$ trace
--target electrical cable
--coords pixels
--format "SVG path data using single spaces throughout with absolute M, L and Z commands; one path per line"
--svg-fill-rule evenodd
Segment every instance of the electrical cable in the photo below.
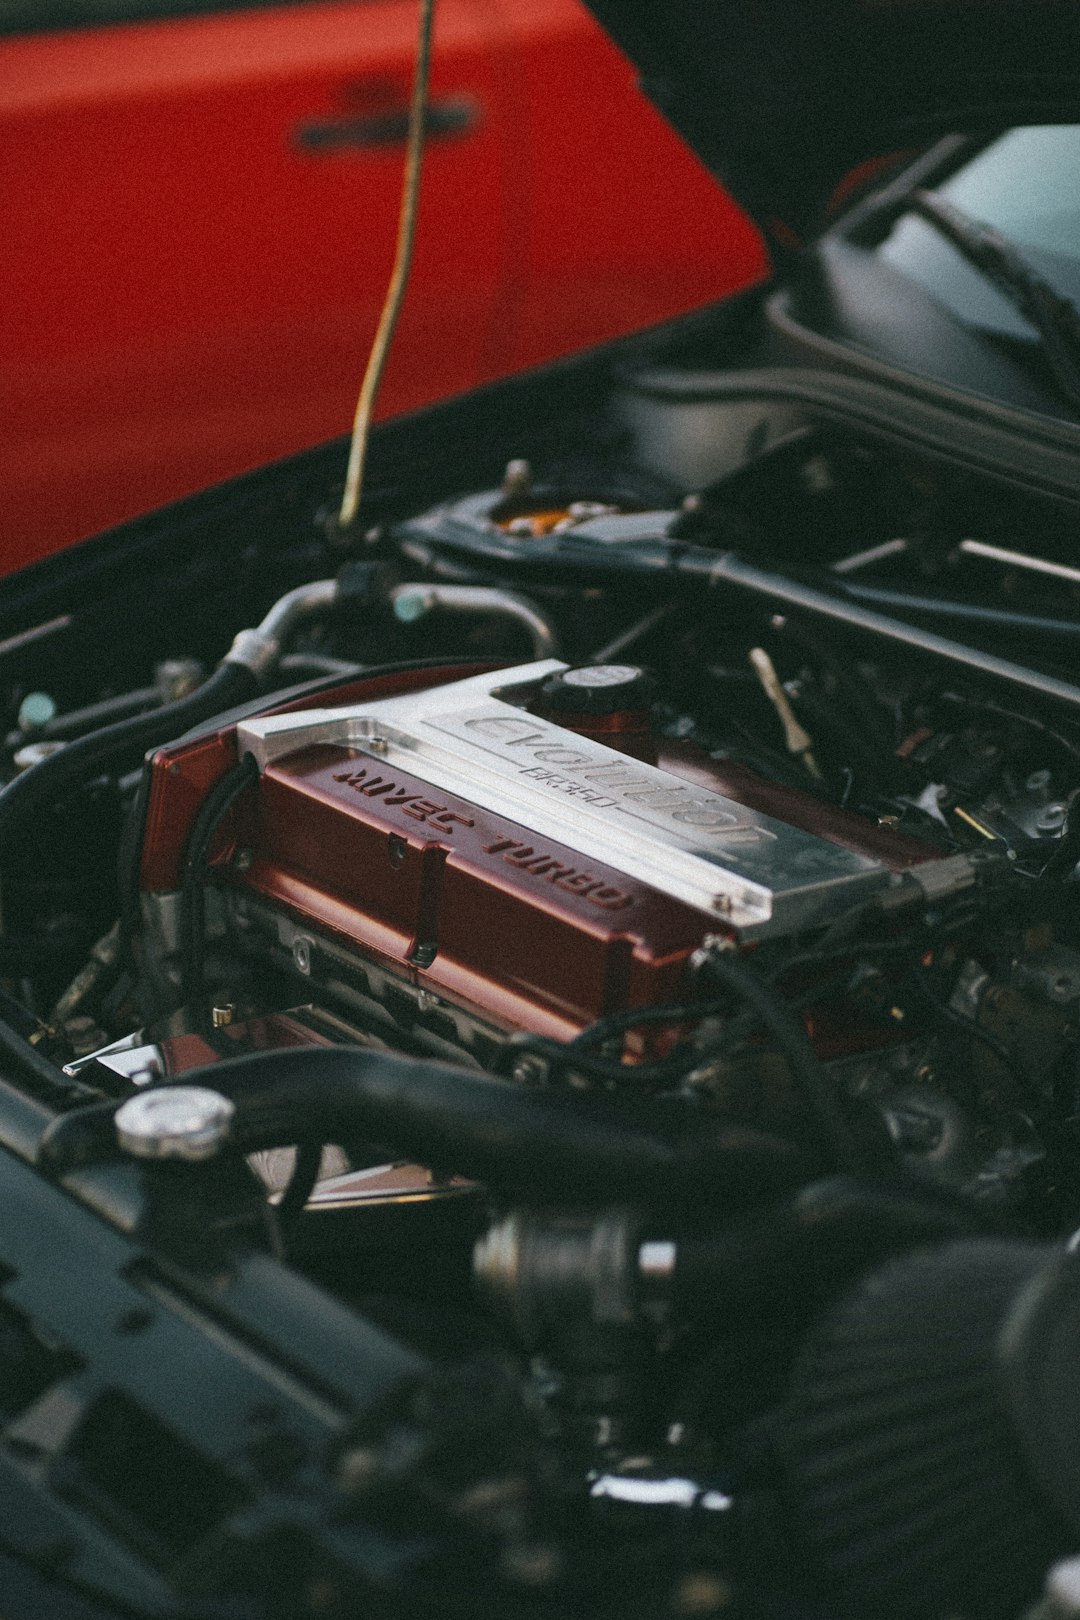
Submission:
M 205 927 L 205 884 L 210 846 L 224 816 L 250 784 L 258 777 L 258 767 L 252 755 L 246 755 L 222 777 L 203 801 L 193 823 L 184 855 L 180 885 L 179 932 L 181 963 L 181 998 L 184 1005 L 193 1005 L 203 990 Z
M 986 1048 L 1009 1073 L 1030 1108 L 1034 1111 L 1042 1110 L 1043 1101 L 1032 1078 L 1024 1070 L 1016 1053 L 976 1019 L 957 1010 L 941 999 L 931 988 L 923 972 L 917 969 L 912 971 L 911 981 L 942 1020 L 963 1031 Z
M 1069 878 L 1080 861 L 1080 800 L 1075 795 L 1071 800 L 1063 833 L 1040 874 L 1041 880 L 1063 881 Z
M 873 1174 L 876 1167 L 851 1128 L 840 1098 L 820 1063 L 801 1020 L 774 994 L 772 990 L 743 964 L 729 957 L 715 955 L 708 958 L 708 972 L 756 1011 L 786 1058 L 791 1077 L 816 1123 L 822 1144 L 836 1169 L 857 1174 Z
M 873 1168 L 850 1127 L 840 1101 L 819 1062 L 800 1019 L 767 985 L 741 964 L 726 957 L 710 957 L 707 970 L 750 1007 L 773 1036 L 787 1060 L 792 1079 L 816 1123 L 821 1141 L 835 1167 L 847 1171 L 872 1172 Z M 641 1025 L 696 1021 L 725 1012 L 727 1000 L 709 1000 L 701 1002 L 633 1009 L 595 1022 L 562 1049 L 587 1071 L 598 1063 L 587 1049 Z M 624 1079 L 649 1078 L 649 1066 L 634 1067 L 611 1061 L 603 1066 Z M 683 1069 L 700 1061 L 700 1053 L 693 1050 Z
M 1038 732 L 1053 745 L 1069 755 L 1071 765 L 1080 764 L 1080 744 L 1038 718 L 985 699 L 974 700 L 950 691 L 945 691 L 937 695 L 937 701 L 952 707 L 960 707 L 974 713 L 986 712 L 998 718 L 1027 727 Z
M 138 763 L 149 749 L 164 744 L 199 723 L 257 694 L 258 682 L 248 667 L 224 661 L 197 691 L 173 703 L 115 723 L 66 744 L 61 750 L 21 773 L 0 791 L 0 856 L 9 860 L 19 839 L 24 838 L 42 811 L 84 782 L 104 773 Z
M 386 296 L 361 387 L 355 414 L 344 490 L 338 518 L 339 529 L 346 530 L 354 523 L 360 504 L 369 435 L 379 389 L 407 286 L 412 258 L 422 170 L 434 0 L 419 0 L 419 33 L 416 68 L 411 101 L 395 260 Z
M 276 1214 L 284 1227 L 301 1215 L 318 1181 L 323 1153 L 322 1141 L 310 1137 L 297 1146 L 295 1163 L 287 1185 L 276 1207 Z

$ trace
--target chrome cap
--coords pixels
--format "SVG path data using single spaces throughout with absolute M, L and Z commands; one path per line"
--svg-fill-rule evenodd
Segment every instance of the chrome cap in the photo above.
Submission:
M 146 1159 L 170 1159 L 194 1162 L 213 1157 L 228 1137 L 236 1107 L 229 1099 L 208 1088 L 189 1086 L 164 1086 L 151 1088 L 125 1101 L 116 1112 L 115 1125 L 119 1146 L 134 1156 Z

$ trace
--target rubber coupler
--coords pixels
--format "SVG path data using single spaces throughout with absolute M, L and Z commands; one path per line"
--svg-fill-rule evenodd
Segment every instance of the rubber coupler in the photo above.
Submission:
M 906 1256 L 864 1280 L 815 1330 L 796 1363 L 780 1452 L 789 1509 L 795 1518 L 799 1560 L 837 1612 L 884 1620 L 931 1620 L 960 1615 L 986 1620 L 1015 1616 L 1040 1589 L 1048 1564 L 1072 1548 L 1069 1535 L 1041 1498 L 1024 1466 L 1000 1390 L 997 1341 L 1011 1306 L 1048 1257 L 1046 1248 L 988 1240 L 972 1240 Z

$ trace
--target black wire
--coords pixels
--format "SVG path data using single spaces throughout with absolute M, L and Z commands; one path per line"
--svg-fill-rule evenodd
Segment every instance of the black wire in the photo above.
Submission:
M 257 693 L 257 682 L 249 670 L 239 664 L 223 663 L 196 692 L 171 704 L 121 720 L 65 744 L 64 748 L 21 773 L 0 790 L 0 855 L 6 862 L 17 854 L 20 843 L 44 811 L 97 776 L 137 764 L 150 748 L 160 746 L 183 732 Z
M 949 690 L 938 694 L 938 700 L 950 707 L 958 707 L 975 714 L 986 713 L 1000 719 L 1021 725 L 1038 732 L 1052 744 L 1069 755 L 1071 763 L 1075 766 L 1080 765 L 1080 743 L 1075 742 L 1056 729 L 1037 717 L 1014 710 L 993 701 L 983 700 L 976 701 Z
M 1021 1065 L 1016 1053 L 976 1019 L 952 1007 L 932 990 L 923 972 L 913 968 L 910 979 L 942 1020 L 962 1030 L 989 1050 L 1011 1076 L 1033 1112 L 1043 1109 L 1043 1101 L 1033 1080 Z
M 193 1003 L 203 991 L 205 927 L 205 883 L 210 845 L 222 819 L 238 798 L 258 776 L 258 769 L 253 757 L 247 755 L 222 777 L 203 801 L 192 825 L 182 867 L 179 914 L 179 932 L 181 959 L 181 995 L 183 1004 Z
M 302 1213 L 319 1178 L 323 1149 L 321 1140 L 310 1138 L 298 1144 L 295 1163 L 288 1183 L 276 1207 L 277 1216 L 287 1225 Z
M 1074 797 L 1070 805 L 1064 831 L 1040 873 L 1041 880 L 1064 880 L 1073 872 L 1080 860 L 1080 797 Z
M 712 957 L 708 965 L 710 973 L 749 1005 L 773 1036 L 787 1060 L 791 1076 L 818 1128 L 819 1135 L 831 1161 L 843 1170 L 864 1172 L 872 1168 L 849 1124 L 839 1098 L 815 1054 L 803 1024 L 770 987 L 743 964 L 726 957 Z M 697 1020 L 720 1014 L 728 1009 L 727 999 L 635 1009 L 596 1021 L 560 1051 L 572 1055 L 576 1066 L 590 1068 L 599 1061 L 587 1053 L 589 1047 L 644 1024 Z M 637 1078 L 648 1075 L 648 1066 L 632 1067 L 616 1062 L 604 1065 L 616 1078 Z M 697 1050 L 688 1055 L 684 1069 L 701 1060 Z
M 755 1010 L 776 1041 L 787 1061 L 791 1077 L 816 1123 L 822 1144 L 836 1168 L 860 1174 L 873 1173 L 875 1166 L 853 1132 L 838 1094 L 820 1063 L 801 1020 L 774 993 L 772 989 L 741 962 L 726 956 L 712 956 L 708 963 L 709 972 Z
M 554 1072 L 565 1066 L 600 1084 L 616 1084 L 629 1082 L 641 1089 L 665 1086 L 678 1083 L 699 1060 L 697 1049 L 681 1044 L 663 1058 L 648 1063 L 630 1064 L 618 1058 L 609 1059 L 583 1048 L 571 1054 L 570 1046 L 556 1040 L 543 1037 L 530 1037 L 507 1048 L 506 1056 L 510 1064 L 524 1053 L 533 1052 L 547 1060 Z M 684 1022 L 700 1016 L 698 1007 L 674 1009 Z
M 695 1021 L 722 1013 L 727 1007 L 726 1000 L 711 1000 L 694 1003 L 676 1003 L 632 1009 L 597 1020 L 566 1044 L 565 1050 L 576 1053 L 597 1045 L 642 1025 Z
M 61 1069 L 46 1058 L 11 1022 L 12 1017 L 20 1018 L 21 1006 L 5 995 L 0 1010 L 6 1016 L 0 1016 L 0 1073 L 25 1087 L 30 1095 L 46 1100 L 52 1105 L 62 1107 L 87 1100 L 99 1093 L 82 1081 L 66 1076 Z

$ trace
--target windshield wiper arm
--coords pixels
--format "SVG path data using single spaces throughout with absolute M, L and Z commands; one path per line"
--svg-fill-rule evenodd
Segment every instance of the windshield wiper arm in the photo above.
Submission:
M 1058 387 L 1072 404 L 1080 408 L 1080 310 L 1070 299 L 1056 291 L 1034 268 L 1021 250 L 997 230 L 971 216 L 933 191 L 918 189 L 908 194 L 908 207 L 950 242 L 968 262 L 983 273 L 1027 320 L 1040 336 L 1046 361 Z

